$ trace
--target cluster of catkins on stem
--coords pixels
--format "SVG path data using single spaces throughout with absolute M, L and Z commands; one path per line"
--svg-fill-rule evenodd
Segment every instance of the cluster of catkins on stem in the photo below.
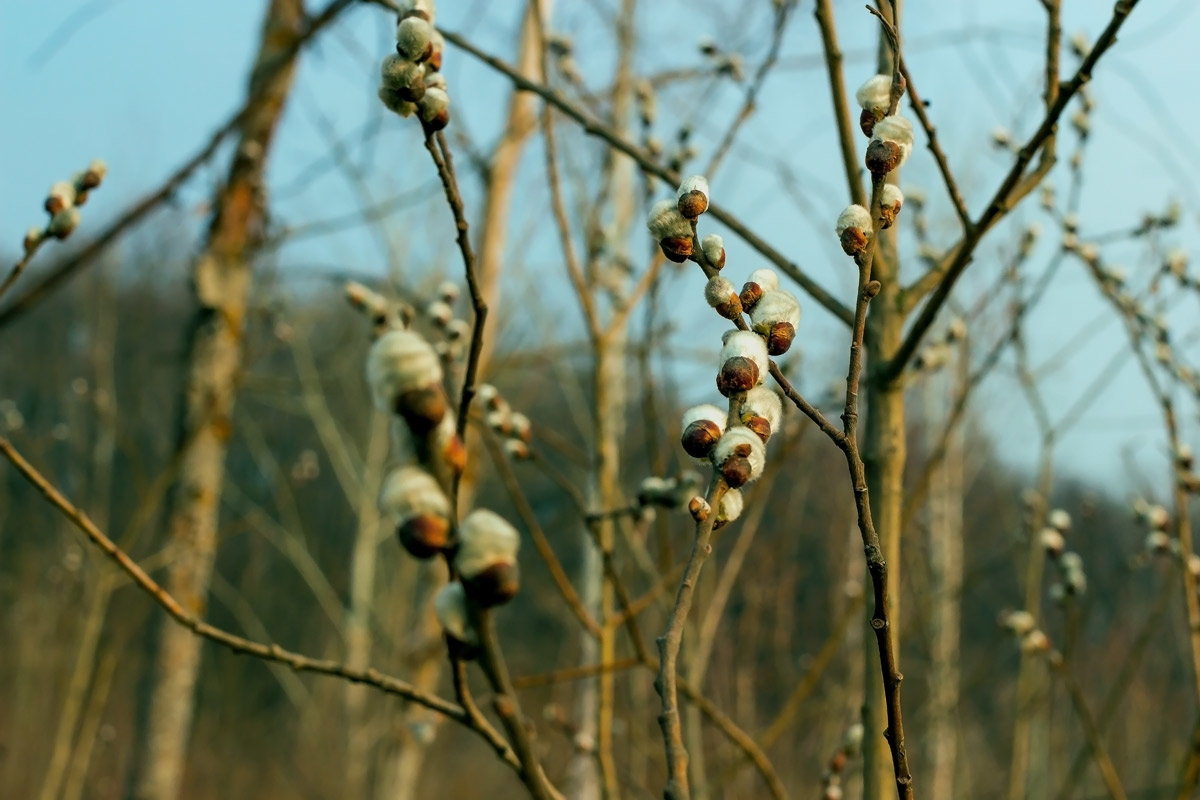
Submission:
M 441 589 L 435 600 L 435 610 L 453 648 L 462 657 L 473 657 L 480 641 L 472 624 L 473 609 L 482 609 L 509 602 L 520 588 L 517 555 L 520 534 L 503 518 L 487 509 L 474 509 L 458 524 L 453 496 L 466 464 L 466 449 L 459 435 L 443 383 L 442 359 L 425 337 L 404 325 L 402 316 L 375 312 L 376 337 L 368 353 L 366 373 L 376 407 L 394 416 L 393 437 L 405 462 L 386 475 L 379 505 L 395 526 L 404 550 L 420 560 L 444 556 L 456 578 Z M 347 289 L 353 303 L 369 309 L 380 309 L 386 303 L 357 284 Z
M 1068 597 L 1081 595 L 1086 591 L 1087 581 L 1082 558 L 1077 552 L 1066 550 L 1066 536 L 1070 531 L 1072 522 L 1069 513 L 1062 509 L 1054 509 L 1047 515 L 1046 524 L 1039 533 L 1039 540 L 1047 555 L 1058 567 L 1060 579 L 1050 586 L 1051 599 L 1061 602 Z
M 998 616 L 998 624 L 1013 634 L 1019 641 L 1022 650 L 1027 653 L 1046 653 L 1052 649 L 1052 644 L 1047 634 L 1037 626 L 1037 621 L 1033 614 L 1024 610 L 1005 610 Z
M 26 254 L 30 254 L 49 238 L 64 240 L 78 227 L 80 220 L 79 208 L 86 203 L 90 191 L 100 186 L 107 172 L 107 165 L 101 160 L 94 160 L 85 171 L 75 174 L 71 180 L 55 182 L 50 189 L 44 203 L 44 208 L 51 218 L 45 227 L 31 227 L 26 234 L 23 244 Z
M 703 176 L 694 175 L 681 182 L 675 200 L 663 200 L 651 207 L 647 226 L 667 258 L 680 263 L 690 258 L 698 262 L 709 276 L 704 295 L 709 305 L 725 318 L 741 322 L 743 313 L 750 313 L 749 330 L 733 329 L 723 334 L 719 369 L 716 379 L 718 391 L 728 399 L 728 410 L 707 403 L 686 410 L 682 420 L 682 445 L 691 457 L 709 460 L 730 488 L 722 497 L 714 528 L 732 521 L 740 515 L 744 501 L 739 488 L 761 476 L 765 465 L 765 444 L 779 427 L 783 411 L 779 395 L 762 385 L 770 369 L 769 356 L 783 354 L 791 347 L 800 318 L 800 304 L 792 294 L 780 288 L 777 274 L 765 269 L 754 271 L 740 293 L 721 273 L 727 259 L 721 237 L 713 233 L 697 243 L 696 219 L 709 208 L 709 184 Z M 703 521 L 712 511 L 705 499 L 694 496 L 688 506 L 694 517 Z
M 445 78 L 440 72 L 444 48 L 444 39 L 434 26 L 435 8 L 434 0 L 407 0 L 400 4 L 402 8 L 396 29 L 396 52 L 387 56 L 381 64 L 381 79 L 378 95 L 387 108 L 405 118 L 416 112 L 427 131 L 436 131 L 445 128 L 449 120 L 449 99 Z
M 484 408 L 484 421 L 488 428 L 502 440 L 505 452 L 510 457 L 517 460 L 526 460 L 532 455 L 528 445 L 532 437 L 532 424 L 528 416 L 513 409 L 506 399 L 501 396 L 497 388 L 490 384 L 483 384 L 478 389 L 477 398 Z
M 902 165 L 913 149 L 913 128 L 911 122 L 898 114 L 888 115 L 892 101 L 893 78 L 880 74 L 872 77 L 860 87 L 856 94 L 856 99 L 861 107 L 860 126 L 864 134 L 870 138 L 865 155 L 865 164 L 875 180 L 879 180 Z M 853 203 L 844 209 L 838 217 L 835 229 L 844 252 L 851 257 L 856 257 L 866 251 L 871 238 L 875 231 L 870 209 Z M 880 209 L 881 229 L 889 228 L 895 221 L 903 205 L 904 195 L 895 184 L 884 184 L 880 194 Z
M 843 796 L 842 780 L 850 760 L 858 757 L 861 753 L 862 742 L 865 729 L 861 723 L 852 723 L 846 730 L 841 743 L 831 758 L 822 780 L 822 800 L 842 800 Z

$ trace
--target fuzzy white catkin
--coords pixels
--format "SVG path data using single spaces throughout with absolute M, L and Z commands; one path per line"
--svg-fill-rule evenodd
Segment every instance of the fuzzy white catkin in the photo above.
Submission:
M 60 200 L 64 209 L 72 207 L 76 199 L 76 187 L 69 181 L 58 181 L 52 185 L 48 193 L 49 197 L 56 198 Z
M 377 339 L 371 347 L 367 359 L 367 376 L 376 407 L 385 412 L 393 411 L 396 397 L 406 391 L 441 383 L 443 369 L 436 353 L 426 340 L 414 332 L 406 330 L 392 330 Z
M 712 421 L 720 430 L 724 430 L 727 420 L 727 412 L 714 404 L 702 404 L 691 407 L 684 411 L 681 421 L 681 429 L 685 429 L 696 421 Z
M 67 207 L 57 212 L 52 218 L 46 229 L 47 235 L 61 239 L 65 238 L 77 228 L 81 220 L 80 212 L 74 207 Z
M 459 528 L 460 546 L 455 558 L 455 565 L 461 575 L 470 579 L 496 563 L 515 564 L 520 542 L 519 535 L 515 528 L 501 516 L 487 509 L 476 509 L 466 516 Z
M 705 256 L 711 263 L 715 264 L 719 262 L 724 249 L 723 240 L 721 236 L 717 234 L 709 234 L 702 239 L 701 246 L 703 252 Z
M 707 198 L 709 197 L 709 185 L 707 179 L 701 175 L 693 175 L 684 179 L 678 188 L 677 195 L 677 199 L 681 199 L 686 195 L 694 191 L 698 191 Z
M 876 115 L 882 115 L 890 108 L 892 79 L 889 75 L 877 74 L 866 81 L 856 92 L 856 100 L 860 107 Z
M 730 302 L 731 296 L 736 296 L 738 293 L 732 282 L 720 275 L 716 275 L 708 280 L 705 289 L 705 299 L 710 306 L 716 307 Z
M 725 523 L 733 522 L 740 517 L 744 509 L 744 497 L 742 493 L 739 489 L 732 488 L 727 490 L 720 501 L 718 513 L 718 520 Z
M 765 465 L 766 452 L 764 443 L 753 431 L 743 426 L 737 426 L 726 431 L 718 441 L 712 455 L 712 462 L 718 466 L 722 464 L 733 455 L 734 451 L 742 445 L 749 445 L 750 453 L 747 458 L 750 468 L 750 481 L 755 480 L 762 475 Z
M 794 329 L 798 329 L 801 313 L 800 305 L 797 299 L 789 292 L 779 289 L 765 291 L 751 312 L 751 325 L 757 329 L 763 326 L 768 327 L 780 322 L 790 323 Z
M 647 226 L 652 235 L 657 239 L 662 239 L 668 237 L 691 237 L 691 226 L 687 219 L 679 212 L 677 202 L 672 200 L 660 200 L 652 207 L 647 217 Z
M 881 205 L 886 208 L 898 208 L 903 205 L 904 197 L 903 193 L 897 185 L 888 183 L 884 185 L 881 195 Z
M 782 403 L 779 395 L 774 390 L 760 384 L 747 392 L 742 407 L 742 415 L 749 415 L 765 418 L 768 422 L 772 432 L 778 432 L 782 416 Z
M 397 52 L 409 60 L 415 60 L 423 54 L 432 42 L 433 29 L 431 24 L 423 18 L 415 16 L 403 18 L 397 25 L 396 34 Z
M 450 514 L 450 503 L 437 482 L 429 473 L 415 466 L 404 466 L 391 471 L 385 480 L 380 497 L 380 509 L 395 524 L 399 524 L 406 519 L 423 514 L 431 514 L 448 518 Z
M 470 626 L 467 599 L 464 588 L 460 582 L 454 581 L 441 586 L 434 600 L 435 612 L 440 625 L 452 638 L 469 645 L 478 645 L 478 637 L 476 631 Z
M 911 152 L 913 145 L 913 128 L 911 122 L 898 114 L 883 118 L 875 126 L 873 132 L 873 139 L 893 142 L 898 145 L 901 151 L 901 164 Z
M 396 53 L 389 53 L 383 60 L 380 67 L 381 85 L 390 90 L 395 91 L 413 86 L 419 78 L 423 80 L 424 67 L 407 60 Z
M 1056 508 L 1051 511 L 1047 517 L 1047 521 L 1050 526 L 1060 531 L 1064 532 L 1070 529 L 1071 525 L 1071 518 L 1068 512 L 1063 509 Z
M 766 342 L 761 336 L 750 331 L 733 330 L 725 333 L 722 339 L 723 344 L 720 357 L 720 364 L 724 365 L 729 359 L 737 357 L 744 357 L 753 361 L 758 367 L 760 383 L 769 370 L 769 361 Z
M 870 212 L 861 205 L 853 204 L 844 209 L 838 217 L 836 225 L 836 233 L 840 236 L 845 230 L 853 228 L 866 232 L 871 231 L 873 227 Z
M 425 93 L 417 104 L 420 116 L 423 121 L 429 122 L 448 109 L 450 102 L 448 94 L 444 89 L 427 86 Z
M 746 282 L 756 284 L 765 292 L 779 288 L 779 278 L 777 273 L 773 270 L 764 268 L 752 271 Z

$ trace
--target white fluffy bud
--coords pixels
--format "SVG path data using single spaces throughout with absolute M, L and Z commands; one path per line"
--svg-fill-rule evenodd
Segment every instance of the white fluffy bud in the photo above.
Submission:
M 440 385 L 442 380 L 442 367 L 437 354 L 425 339 L 412 331 L 402 330 L 391 330 L 376 340 L 369 351 L 367 361 L 367 375 L 376 407 L 385 412 L 396 412 L 396 402 L 399 397 L 410 390 Z
M 892 77 L 884 74 L 877 74 L 868 79 L 856 92 L 855 97 L 857 102 L 862 109 L 868 111 L 877 116 L 882 117 L 890 107 L 891 97 Z
M 473 647 L 479 644 L 477 632 L 471 626 L 466 594 L 462 584 L 451 581 L 440 588 L 434 600 L 435 612 L 439 623 L 448 635 L 459 642 Z

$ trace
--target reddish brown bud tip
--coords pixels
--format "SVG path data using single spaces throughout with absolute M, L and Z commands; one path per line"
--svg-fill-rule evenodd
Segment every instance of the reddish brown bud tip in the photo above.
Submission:
M 708 207 L 708 198 L 704 193 L 698 190 L 693 190 L 680 197 L 678 201 L 678 209 L 683 216 L 688 219 L 694 219 L 705 212 Z
M 849 227 L 844 230 L 840 236 L 840 243 L 846 255 L 855 256 L 863 252 L 866 248 L 868 241 L 867 235 L 861 229 L 854 227 Z
M 868 109 L 863 109 L 860 115 L 859 126 L 866 137 L 871 137 L 876 123 L 880 117 L 878 117 Z
M 703 419 L 689 424 L 681 436 L 681 444 L 687 454 L 695 458 L 704 458 L 708 456 L 719 439 L 722 432 L 719 426 L 711 420 Z
M 403 521 L 397 528 L 397 534 L 402 546 L 417 559 L 428 559 L 445 549 L 449 543 L 450 528 L 448 520 L 436 514 L 427 513 L 411 517 Z
M 711 508 L 704 498 L 695 495 L 689 502 L 688 507 L 689 512 L 694 519 L 698 522 L 702 522 L 706 520 L 711 510 Z
M 467 461 L 467 450 L 461 438 L 456 435 L 452 435 L 447 441 L 443 449 L 442 456 L 447 464 L 455 474 L 460 475 L 464 472 Z
M 741 316 L 743 311 L 739 296 L 735 294 L 731 294 L 728 302 L 718 304 L 714 308 L 721 316 L 727 319 L 734 320 Z
M 424 435 L 430 432 L 441 422 L 447 411 L 447 402 L 441 386 L 437 384 L 410 390 L 401 394 L 396 399 L 394 411 L 403 418 L 410 429 L 416 435 Z
M 794 326 L 789 322 L 781 321 L 772 325 L 766 337 L 769 355 L 775 356 L 784 354 L 789 350 L 795 336 Z
M 470 578 L 463 577 L 462 582 L 469 598 L 481 607 L 489 607 L 506 603 L 516 596 L 519 589 L 519 571 L 515 562 L 502 561 L 492 564 Z
M 721 394 L 727 397 L 737 393 L 747 391 L 757 385 L 760 375 L 758 366 L 753 359 L 743 356 L 735 356 L 725 361 L 717 378 L 717 387 Z
M 45 200 L 44 207 L 47 212 L 51 215 L 55 215 L 66 207 L 66 203 L 62 197 L 58 195 L 51 195 Z
M 900 206 L 882 206 L 880 211 L 883 229 L 890 228 L 894 223 L 900 211 Z
M 743 309 L 747 312 L 751 311 L 761 298 L 763 294 L 763 289 L 758 283 L 752 282 L 746 282 L 740 295 L 740 299 Z
M 691 237 L 681 237 L 669 236 L 660 240 L 659 244 L 666 258 L 676 263 L 684 263 L 692 254 L 693 250 Z
M 760 416 L 749 416 L 743 420 L 745 426 L 753 432 L 765 443 L 768 441 L 772 433 L 772 429 L 769 420 Z
M 896 168 L 903 159 L 903 151 L 898 143 L 888 140 L 872 139 L 867 148 L 865 162 L 868 169 L 875 176 L 885 176 Z
M 719 472 L 731 488 L 738 488 L 748 483 L 751 477 L 751 465 L 748 458 L 740 455 L 735 455 L 726 459 L 719 467 Z

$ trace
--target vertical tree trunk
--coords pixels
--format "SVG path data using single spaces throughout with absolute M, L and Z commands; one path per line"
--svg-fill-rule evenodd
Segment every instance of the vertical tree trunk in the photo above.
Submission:
M 931 661 L 928 676 L 930 714 L 926 737 L 929 743 L 930 781 L 927 796 L 933 800 L 953 800 L 958 731 L 960 604 L 963 575 L 962 523 L 963 519 L 963 433 L 960 425 L 950 436 L 942 463 L 935 467 L 930 488 L 928 508 L 929 590 L 933 605 L 930 621 Z M 964 348 L 960 348 L 942 379 L 927 382 L 926 418 L 931 448 L 941 435 L 940 427 L 932 422 L 945 417 L 947 396 L 966 387 L 967 361 Z M 950 378 L 950 369 L 956 370 L 955 381 Z
M 251 280 L 248 256 L 261 235 L 264 217 L 263 176 L 268 152 L 290 88 L 297 51 L 294 46 L 305 16 L 301 0 L 271 0 L 266 11 L 259 51 L 249 81 L 249 93 L 260 97 L 241 122 L 240 138 L 227 181 L 217 192 L 207 243 L 193 265 L 193 286 L 198 304 L 186 370 L 181 441 L 189 440 L 174 493 L 169 532 L 172 560 L 166 583 L 168 591 L 190 612 L 202 614 L 206 604 L 217 543 L 216 534 L 226 452 L 231 433 L 236 381 L 241 367 L 246 308 Z M 201 640 L 172 620 L 163 618 L 136 795 L 143 800 L 172 800 L 179 795 L 193 713 L 195 686 L 200 663 Z
M 364 669 L 369 666 L 371 654 L 371 618 L 375 595 L 376 557 L 379 545 L 380 517 L 378 499 L 389 442 L 387 416 L 375 410 L 371 416 L 360 502 L 358 510 L 358 523 L 350 566 L 350 602 L 345 617 L 346 662 L 351 668 Z M 345 773 L 345 793 L 347 797 L 366 798 L 372 751 L 377 737 L 372 733 L 369 699 L 370 689 L 362 684 L 348 683 L 345 688 L 345 699 L 347 734 Z
M 895 228 L 879 235 L 874 258 L 872 277 L 881 283 L 881 292 L 872 300 L 866 325 L 867 383 L 865 438 L 862 447 L 873 517 L 888 567 L 890 594 L 888 608 L 893 642 L 897 643 L 900 626 L 901 563 L 900 558 L 903 480 L 907 449 L 903 380 L 887 380 L 880 371 L 896 353 L 902 338 L 904 319 L 899 303 L 901 286 Z M 863 716 L 864 728 L 864 800 L 878 800 L 895 796 L 895 775 L 889 748 L 883 734 L 887 726 L 880 661 L 875 636 L 864 636 L 865 687 Z M 886 35 L 880 31 L 877 71 L 892 74 L 892 54 Z M 881 12 L 899 30 L 900 0 L 881 5 Z M 868 625 L 872 608 L 869 602 L 865 606 Z M 893 171 L 889 181 L 896 182 L 899 176 Z M 896 656 L 899 664 L 900 650 L 896 644 Z

